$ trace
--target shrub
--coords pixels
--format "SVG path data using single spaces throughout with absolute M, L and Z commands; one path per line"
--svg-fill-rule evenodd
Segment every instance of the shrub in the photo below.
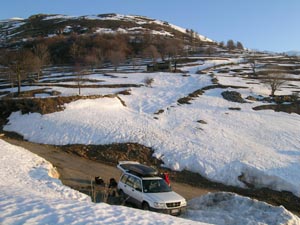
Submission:
M 146 77 L 144 80 L 145 85 L 148 87 L 152 87 L 152 82 L 153 84 L 154 80 L 153 78 Z

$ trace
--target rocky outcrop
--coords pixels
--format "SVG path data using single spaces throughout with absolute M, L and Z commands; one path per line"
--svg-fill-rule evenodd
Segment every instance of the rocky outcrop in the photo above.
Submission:
M 223 98 L 229 101 L 234 102 L 243 103 L 247 103 L 242 97 L 240 93 L 235 91 L 226 91 L 222 92 L 222 94 Z

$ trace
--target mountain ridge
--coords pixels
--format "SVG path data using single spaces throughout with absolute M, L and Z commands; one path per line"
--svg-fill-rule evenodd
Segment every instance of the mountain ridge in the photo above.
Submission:
M 192 30 L 186 29 L 168 22 L 138 15 L 125 15 L 113 13 L 106 14 L 91 15 L 77 16 L 72 16 L 60 14 L 39 14 L 33 15 L 25 19 L 15 17 L 10 19 L 0 21 L 0 41 L 5 42 L 13 40 L 18 41 L 26 39 L 41 37 L 49 37 L 60 34 L 64 34 L 65 35 L 73 33 L 84 34 L 107 33 L 117 32 L 133 34 L 142 33 L 149 33 L 156 35 L 166 36 L 180 38 L 185 38 L 189 36 L 203 42 L 214 42 L 214 41 Z

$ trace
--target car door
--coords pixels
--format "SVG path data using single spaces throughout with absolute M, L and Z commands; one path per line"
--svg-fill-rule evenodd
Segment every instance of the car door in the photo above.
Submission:
M 124 182 L 123 189 L 124 193 L 130 197 L 132 197 L 131 190 L 133 186 L 133 178 L 130 174 L 126 174 L 126 181 L 124 178 Z
M 128 175 L 127 174 L 123 174 L 119 182 L 118 183 L 118 189 L 123 191 L 124 193 L 128 195 L 128 191 L 125 189 L 127 189 L 126 186 L 127 188 L 126 182 L 128 178 Z
M 143 201 L 143 199 L 142 184 L 141 180 L 135 177 L 134 178 L 133 183 L 133 187 L 131 191 L 132 191 L 132 197 L 134 198 L 136 203 L 137 203 L 137 205 L 141 206 L 141 205 Z
M 130 195 L 130 201 L 134 203 L 134 204 L 141 205 L 142 199 L 142 188 L 140 179 L 131 175 L 128 175 L 128 179 L 126 181 L 124 188 L 125 188 L 124 191 L 129 197 Z

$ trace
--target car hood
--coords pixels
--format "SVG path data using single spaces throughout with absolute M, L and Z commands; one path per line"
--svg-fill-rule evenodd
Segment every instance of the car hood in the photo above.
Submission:
M 165 192 L 155 193 L 146 193 L 145 196 L 150 199 L 153 201 L 151 202 L 159 202 L 163 203 L 174 202 L 181 202 L 185 200 L 182 196 L 178 194 L 173 191 L 169 192 Z

